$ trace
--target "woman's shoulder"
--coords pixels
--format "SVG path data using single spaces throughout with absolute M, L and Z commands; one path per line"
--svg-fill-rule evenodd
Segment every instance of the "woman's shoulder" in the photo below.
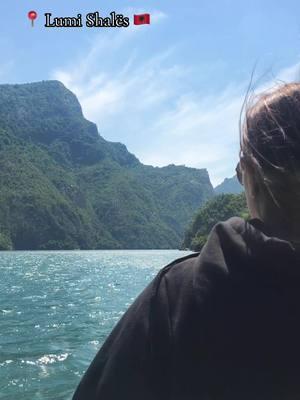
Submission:
M 223 221 L 221 221 L 214 225 L 210 232 L 206 243 L 200 252 L 195 252 L 184 257 L 176 259 L 161 270 L 161 274 L 168 278 L 179 279 L 181 280 L 194 273 L 199 269 L 203 270 L 210 269 L 210 270 L 221 269 L 238 253 L 241 252 L 245 253 L 245 235 L 247 228 L 247 222 L 241 218 L 237 217 L 233 217 Z
M 206 243 L 200 252 L 193 253 L 189 255 L 175 260 L 160 271 L 158 279 L 164 283 L 164 288 L 175 298 L 192 296 L 197 292 L 206 293 L 214 287 L 221 287 L 229 284 L 233 281 L 237 281 L 241 282 L 248 279 L 250 275 L 262 272 L 264 268 L 267 272 L 272 267 L 274 256 L 278 261 L 290 254 L 291 248 L 287 243 L 276 238 L 268 236 L 264 231 L 264 227 L 262 221 L 255 219 L 245 220 L 238 217 L 234 217 L 221 221 L 214 225 L 210 232 Z
M 234 217 L 218 222 L 211 230 L 206 243 L 201 251 L 176 260 L 163 269 L 161 277 L 170 293 L 176 298 L 183 296 L 192 296 L 196 293 L 206 293 L 214 287 L 222 288 L 236 282 L 240 283 L 256 277 L 272 274 L 276 265 L 285 265 L 288 259 L 292 262 L 295 255 L 289 242 L 268 235 L 265 230 L 263 222 L 257 219 L 244 220 L 238 217 Z
M 235 217 L 218 223 L 212 228 L 207 241 L 202 250 L 177 259 L 163 268 L 156 277 L 156 287 L 160 286 L 160 289 L 167 293 L 170 303 L 175 304 L 183 302 L 187 304 L 196 295 L 205 296 L 215 285 L 225 284 L 230 278 L 231 274 L 235 274 L 236 270 L 244 267 L 248 256 L 246 250 L 244 236 L 246 222 L 239 217 Z

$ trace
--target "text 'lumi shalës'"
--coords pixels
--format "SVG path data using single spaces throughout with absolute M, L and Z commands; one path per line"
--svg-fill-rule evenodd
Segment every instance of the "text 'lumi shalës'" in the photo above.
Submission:
M 86 14 L 84 23 L 86 27 L 92 28 L 93 27 L 127 27 L 130 25 L 129 18 L 124 16 L 123 14 L 118 14 L 115 12 L 111 12 L 109 17 L 102 17 L 98 11 L 96 12 Z M 54 27 L 55 28 L 79 27 L 83 27 L 83 21 L 82 14 L 79 14 L 75 17 L 52 17 L 52 13 L 45 13 L 46 20 L 45 27 L 50 28 Z

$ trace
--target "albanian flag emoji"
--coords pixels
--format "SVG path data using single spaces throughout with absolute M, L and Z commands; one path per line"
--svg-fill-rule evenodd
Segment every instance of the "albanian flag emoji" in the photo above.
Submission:
M 150 24 L 150 14 L 149 14 L 145 13 L 147 14 L 134 15 L 134 25 Z

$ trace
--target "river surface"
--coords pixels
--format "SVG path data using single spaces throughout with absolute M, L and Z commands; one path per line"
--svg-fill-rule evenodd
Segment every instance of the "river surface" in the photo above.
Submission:
M 191 253 L 186 251 L 170 250 L 119 250 L 115 251 L 78 251 L 0 252 L 0 400 L 38 400 L 42 399 L 61 400 L 70 400 L 80 379 L 107 336 L 125 311 L 137 296 L 153 278 L 163 266 L 176 259 Z

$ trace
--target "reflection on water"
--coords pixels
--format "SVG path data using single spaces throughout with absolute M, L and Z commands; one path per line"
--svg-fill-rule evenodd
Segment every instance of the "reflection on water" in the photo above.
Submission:
M 120 250 L 114 251 L 4 252 L 0 252 L 0 320 L 1 324 L 0 347 L 0 399 L 14 400 L 19 396 L 24 400 L 52 399 L 63 400 L 70 399 L 83 373 L 113 327 L 137 295 L 157 273 L 165 265 L 177 258 L 182 257 L 190 253 L 176 250 Z

